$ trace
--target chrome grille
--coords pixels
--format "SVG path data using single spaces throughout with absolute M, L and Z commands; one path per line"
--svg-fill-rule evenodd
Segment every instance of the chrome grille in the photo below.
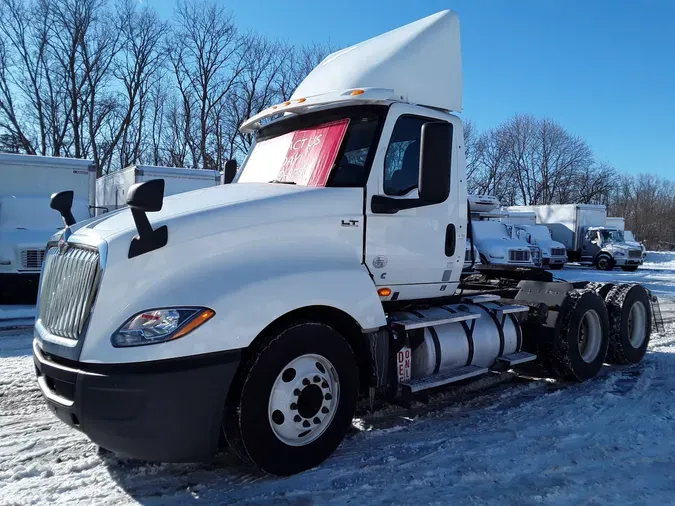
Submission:
M 566 249 L 564 248 L 552 248 L 551 251 L 551 256 L 566 256 Z
M 39 318 L 42 324 L 49 333 L 58 336 L 77 340 L 82 330 L 93 301 L 100 274 L 99 253 L 95 250 L 72 246 L 61 254 L 55 246 L 47 251 L 41 282 L 39 306 Z
M 628 251 L 628 256 L 631 258 L 641 258 L 642 254 L 642 251 L 640 250 L 634 250 L 632 249 Z
M 45 250 L 26 249 L 21 251 L 21 261 L 23 269 L 34 270 L 39 270 L 41 269 L 45 254 Z
M 528 251 L 513 250 L 509 250 L 509 260 L 513 262 L 530 262 L 530 252 Z

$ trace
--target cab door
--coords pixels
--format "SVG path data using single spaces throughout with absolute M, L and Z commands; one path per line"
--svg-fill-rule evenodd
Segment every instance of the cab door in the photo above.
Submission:
M 399 292 L 411 294 L 410 298 L 443 295 L 440 291 L 451 292 L 458 279 L 463 265 L 466 234 L 466 197 L 460 200 L 458 196 L 466 194 L 464 176 L 464 154 L 459 148 L 462 131 L 460 120 L 448 114 L 406 104 L 392 104 L 386 119 L 367 185 L 366 202 L 366 228 L 365 261 L 377 285 L 391 287 L 395 291 L 402 287 L 417 287 Z M 440 121 L 449 122 L 452 126 L 450 194 L 446 201 L 438 204 L 416 206 L 414 201 L 418 198 L 421 134 L 424 123 Z M 413 204 L 411 208 L 388 212 L 378 205 L 378 197 L 401 200 Z M 461 167 L 462 177 L 457 176 Z

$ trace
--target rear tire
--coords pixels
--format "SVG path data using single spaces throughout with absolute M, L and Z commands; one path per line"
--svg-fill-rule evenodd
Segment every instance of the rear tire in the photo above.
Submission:
M 564 264 L 550 264 L 549 267 L 552 270 L 561 270 L 564 266 Z
M 651 306 L 649 296 L 645 288 L 636 284 L 622 284 L 614 287 L 606 298 L 606 302 L 609 316 L 610 334 L 608 357 L 608 362 L 614 364 L 634 364 L 640 362 L 646 353 L 649 344 L 652 323 L 650 310 Z
M 560 313 L 558 317 L 552 343 L 540 345 L 541 360 L 545 367 L 553 372 L 559 379 L 581 382 L 596 376 L 601 369 L 607 353 L 609 342 L 609 325 L 606 305 L 601 296 L 592 289 L 576 289 L 570 291 L 561 306 Z
M 605 301 L 608 294 L 612 289 L 615 285 L 613 283 L 591 282 L 585 286 L 586 289 L 590 289 L 594 291 L 600 295 Z
M 621 267 L 623 271 L 632 272 L 636 271 L 638 268 L 638 266 L 623 266 Z
M 353 352 L 346 340 L 334 329 L 324 324 L 304 322 L 293 325 L 277 335 L 263 340 L 243 365 L 233 385 L 239 385 L 229 394 L 225 412 L 225 434 L 228 443 L 241 458 L 268 473 L 280 476 L 288 476 L 317 466 L 331 455 L 342 441 L 351 424 L 355 410 L 358 392 L 358 370 Z

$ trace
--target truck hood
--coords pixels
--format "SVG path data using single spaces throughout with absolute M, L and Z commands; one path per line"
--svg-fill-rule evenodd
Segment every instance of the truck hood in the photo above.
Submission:
M 255 183 L 237 183 L 195 190 L 165 197 L 161 211 L 147 214 L 153 228 L 168 224 L 170 236 L 172 226 L 187 223 L 193 232 L 187 235 L 203 236 L 263 221 L 269 222 L 297 218 L 299 213 L 305 213 L 309 216 L 316 216 L 316 212 L 324 209 L 328 215 L 343 207 L 339 202 L 346 193 L 361 192 L 358 188 L 319 188 L 281 184 Z M 82 228 L 94 230 L 102 239 L 110 240 L 116 237 L 136 233 L 136 228 L 131 212 L 127 207 L 91 219 L 71 227 L 74 232 Z M 336 201 L 337 206 L 326 205 L 326 199 Z M 291 202 L 298 205 L 287 205 Z
M 480 251 L 481 250 L 488 250 L 492 251 L 499 249 L 530 250 L 530 245 L 524 241 L 515 239 L 497 238 L 486 238 L 481 240 L 475 239 L 475 241 Z

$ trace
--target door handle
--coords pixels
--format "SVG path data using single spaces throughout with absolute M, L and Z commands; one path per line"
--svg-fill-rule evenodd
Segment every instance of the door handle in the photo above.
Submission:
M 445 249 L 445 254 L 448 258 L 454 256 L 456 247 L 456 230 L 454 224 L 450 224 L 446 226 Z

